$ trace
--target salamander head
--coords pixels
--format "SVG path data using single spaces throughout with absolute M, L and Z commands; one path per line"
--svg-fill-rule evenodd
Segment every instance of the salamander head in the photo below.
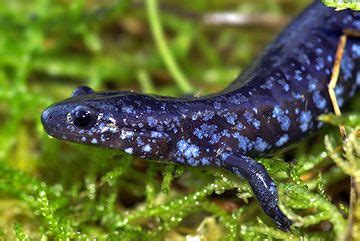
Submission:
M 42 114 L 41 119 L 44 128 L 49 135 L 62 140 L 117 149 L 145 158 L 150 158 L 157 159 L 168 158 L 162 153 L 169 153 L 171 138 L 165 129 L 159 124 L 161 123 L 158 108 L 159 104 L 155 98 L 131 92 L 116 92 L 98 93 L 87 87 L 83 86 L 75 89 L 71 97 L 61 102 L 52 105 L 45 109 Z

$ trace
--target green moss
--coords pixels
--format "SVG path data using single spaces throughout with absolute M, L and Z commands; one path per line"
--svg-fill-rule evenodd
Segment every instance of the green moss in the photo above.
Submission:
M 360 3 L 356 0 L 346 0 L 342 1 L 330 0 L 322 0 L 323 3 L 327 6 L 332 7 L 337 9 L 335 10 L 341 10 L 349 8 L 350 9 L 356 10 L 360 10 Z

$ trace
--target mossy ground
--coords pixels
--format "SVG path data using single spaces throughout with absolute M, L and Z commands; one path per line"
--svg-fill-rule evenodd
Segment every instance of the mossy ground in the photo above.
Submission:
M 49 104 L 68 97 L 77 85 L 88 85 L 97 90 L 135 89 L 144 92 L 176 96 L 191 92 L 205 94 L 224 88 L 262 49 L 294 14 L 302 9 L 310 1 L 238 1 L 226 0 L 160 1 L 160 12 L 156 11 L 156 1 L 132 1 L 38 0 L 20 1 L 6 0 L 0 2 L 0 235 L 3 240 L 55 240 L 78 239 L 148 240 L 219 240 L 302 239 L 325 240 L 338 239 L 346 232 L 350 189 L 349 174 L 358 179 L 360 149 L 355 130 L 359 128 L 360 95 L 347 105 L 344 118 L 322 117 L 332 124 L 345 123 L 350 138 L 344 144 L 346 154 L 340 155 L 342 143 L 337 128 L 329 124 L 315 135 L 269 158 L 260 160 L 278 183 L 282 205 L 288 216 L 296 221 L 292 233 L 284 233 L 275 228 L 254 199 L 248 185 L 234 176 L 217 169 L 192 168 L 143 161 L 120 152 L 62 142 L 48 137 L 43 130 L 40 121 L 41 111 Z M 229 11 L 229 9 L 240 13 L 267 13 L 281 20 L 279 25 L 238 27 L 216 26 L 203 23 L 202 15 L 216 11 Z

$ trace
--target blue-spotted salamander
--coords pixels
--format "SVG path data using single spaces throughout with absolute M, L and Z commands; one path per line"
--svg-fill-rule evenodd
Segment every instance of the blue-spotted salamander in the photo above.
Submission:
M 122 150 L 128 153 L 145 159 L 166 160 L 182 165 L 199 166 L 218 166 L 246 179 L 266 214 L 270 216 L 278 227 L 288 231 L 292 222 L 279 210 L 277 187 L 263 166 L 253 159 L 269 151 L 297 141 L 323 125 L 316 118 L 321 114 L 333 111 L 328 92 L 328 87 L 338 41 L 344 29 L 360 30 L 360 14 L 350 10 L 336 11 L 323 5 L 320 1 L 316 1 L 301 14 L 267 47 L 261 56 L 226 89 L 218 93 L 206 96 L 177 98 L 149 95 L 127 91 L 111 92 L 96 92 L 85 86 L 76 88 L 70 98 L 50 106 L 41 115 L 42 124 L 48 134 L 62 140 Z M 354 95 L 360 84 L 360 40 L 349 37 L 341 64 L 340 78 L 335 90 L 340 107 L 350 97 Z

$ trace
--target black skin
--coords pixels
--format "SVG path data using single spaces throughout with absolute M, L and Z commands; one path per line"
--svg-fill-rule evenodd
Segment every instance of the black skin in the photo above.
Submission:
M 338 40 L 346 28 L 360 30 L 360 14 L 349 10 L 337 12 L 316 1 L 288 26 L 254 63 L 227 88 L 219 93 L 202 97 L 175 98 L 145 95 L 132 92 L 96 92 L 88 87 L 80 87 L 74 90 L 72 97 L 49 107 L 42 114 L 42 123 L 48 134 L 62 140 L 122 150 L 128 153 L 147 159 L 165 160 L 179 164 L 195 166 L 218 166 L 246 179 L 265 212 L 281 230 L 289 230 L 292 222 L 283 214 L 278 205 L 278 195 L 276 186 L 264 167 L 253 159 L 270 151 L 298 141 L 320 127 L 317 116 L 332 110 L 327 88 L 331 73 Z M 360 84 L 360 76 L 359 72 L 360 43 L 359 39 L 349 38 L 341 68 L 340 76 L 336 91 L 340 106 L 355 93 Z

